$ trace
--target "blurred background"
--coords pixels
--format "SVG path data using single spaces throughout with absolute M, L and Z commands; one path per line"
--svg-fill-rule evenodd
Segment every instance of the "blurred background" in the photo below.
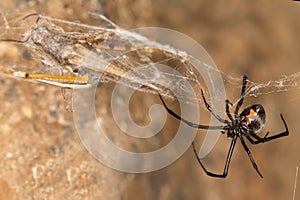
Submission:
M 236 147 L 227 179 L 219 179 L 208 177 L 201 169 L 194 156 L 191 148 L 179 159 L 171 165 L 158 171 L 142 174 L 131 174 L 115 171 L 95 160 L 84 148 L 73 126 L 72 113 L 65 108 L 65 101 L 59 88 L 0 77 L 1 86 L 0 91 L 0 199 L 211 199 L 215 200 L 222 199 L 292 199 L 295 191 L 295 199 L 300 199 L 299 179 L 296 175 L 296 168 L 299 164 L 300 142 L 299 127 L 299 87 L 288 91 L 261 95 L 255 98 L 247 98 L 244 105 L 258 103 L 263 104 L 267 113 L 267 122 L 265 130 L 275 134 L 285 130 L 279 116 L 282 112 L 290 128 L 290 136 L 263 145 L 249 146 L 264 178 L 258 176 L 239 142 Z M 55 0 L 51 1 L 41 0 L 1 0 L 0 5 L 1 16 L 13 16 L 16 12 L 25 14 L 34 12 L 53 17 L 68 20 L 78 20 L 87 23 L 86 18 L 87 11 L 102 13 L 118 25 L 126 29 L 149 26 L 169 28 L 183 33 L 193 38 L 204 47 L 224 74 L 236 77 L 247 75 L 251 81 L 260 83 L 278 79 L 282 76 L 298 72 L 300 61 L 299 57 L 300 47 L 300 2 L 272 0 L 262 1 L 240 1 L 236 0 L 222 1 L 163 0 L 159 1 L 137 0 Z M 116 143 L 127 143 L 119 138 L 120 130 L 111 125 L 110 100 L 108 95 L 115 84 L 104 84 L 98 89 L 97 106 L 98 116 L 103 116 L 104 129 Z M 21 64 L 29 66 L 34 62 L 20 45 L 4 43 L 0 45 L 0 62 L 3 67 Z M 204 162 L 213 171 L 222 171 L 230 142 L 224 135 Z M 159 101 L 157 96 L 148 94 L 137 94 L 134 100 L 134 105 L 131 110 L 135 120 L 141 124 L 148 123 L 147 104 Z M 136 149 L 143 151 L 148 148 L 159 147 L 168 142 L 174 135 L 177 121 L 169 117 L 159 139 L 154 139 Z M 228 99 L 236 100 L 240 91 L 240 87 L 226 84 Z M 205 131 L 200 131 L 195 142 L 200 147 Z M 298 185 L 294 191 L 294 180 L 298 181 Z M 202 122 L 208 122 L 209 117 Z

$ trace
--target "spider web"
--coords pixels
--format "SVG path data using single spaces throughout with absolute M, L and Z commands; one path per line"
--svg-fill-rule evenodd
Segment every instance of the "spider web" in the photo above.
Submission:
M 53 18 L 45 16 L 39 16 L 41 19 L 30 28 L 23 15 L 8 20 L 4 15 L 1 28 L 2 39 L 13 38 L 21 41 L 20 36 L 14 37 L 23 33 L 23 39 L 34 37 L 38 36 L 39 33 L 33 31 L 33 29 L 44 27 L 55 29 L 61 36 L 74 39 L 87 38 L 91 38 L 97 35 L 103 35 L 103 41 L 96 47 L 103 52 L 95 54 L 90 52 L 78 53 L 81 58 L 73 64 L 80 68 L 80 73 L 90 73 L 92 82 L 98 79 L 99 73 L 103 73 L 101 82 L 114 81 L 144 92 L 156 93 L 158 92 L 168 98 L 183 100 L 187 103 L 197 103 L 204 108 L 205 106 L 201 96 L 199 92 L 201 88 L 205 90 L 206 85 L 201 78 L 200 74 L 196 72 L 193 65 L 188 60 L 194 57 L 185 52 L 175 48 L 166 44 L 162 44 L 134 32 L 125 30 L 121 28 L 101 15 L 90 13 L 90 17 L 97 20 L 100 26 L 89 25 L 77 22 L 72 22 Z M 249 80 L 245 97 L 250 96 L 256 97 L 272 93 L 279 92 L 288 91 L 299 88 L 299 80 L 300 72 L 288 75 L 283 75 L 276 80 L 271 80 L 264 83 L 259 83 Z M 34 57 L 39 66 L 37 70 L 32 67 L 24 66 L 2 67 L 2 69 L 21 69 L 29 72 L 33 71 L 35 72 L 55 74 L 68 73 L 65 66 L 50 57 L 44 51 L 40 51 L 32 41 L 28 40 L 22 44 L 35 53 Z M 196 57 L 206 71 L 207 77 L 213 71 L 221 74 L 225 82 L 229 84 L 229 87 L 241 87 L 242 77 L 233 77 L 216 68 L 212 62 L 207 60 L 205 55 Z M 156 67 L 150 64 L 162 64 L 169 65 L 181 73 L 181 75 L 158 71 Z M 195 97 L 185 90 L 184 85 L 179 85 L 184 81 L 189 81 L 199 96 Z M 135 71 L 135 67 L 148 64 L 147 74 L 140 74 Z M 122 79 L 122 74 L 131 70 L 132 72 L 130 79 Z M 66 52 L 60 52 L 60 54 L 69 54 L 77 49 L 61 49 Z M 49 43 L 49 48 L 57 44 L 53 43 Z M 178 91 L 176 98 L 173 93 L 174 90 Z M 214 98 L 219 99 L 218 93 Z M 6 76 L 8 75 L 2 72 L 2 75 Z M 112 65 L 107 67 L 108 62 Z M 143 84 L 145 87 L 138 87 Z M 151 84 L 148 83 L 151 78 Z M 27 30 L 24 34 L 23 30 Z
M 219 91 L 219 88 L 209 86 L 215 84 L 214 73 L 222 75 L 224 82 L 229 83 L 228 87 L 241 88 L 242 77 L 236 78 L 226 74 L 217 68 L 204 49 L 201 51 L 196 51 L 198 55 L 183 51 L 168 44 L 164 44 L 156 41 L 152 38 L 148 38 L 136 32 L 124 30 L 101 15 L 90 14 L 99 23 L 95 25 L 89 25 L 77 22 L 72 22 L 34 14 L 22 18 L 20 17 L 15 20 L 4 20 L 4 25 L 0 27 L 3 39 L 12 38 L 17 40 L 29 50 L 31 51 L 38 66 L 37 70 L 27 66 L 20 66 L 19 68 L 28 72 L 35 71 L 46 74 L 48 73 L 58 75 L 74 75 L 74 71 L 80 75 L 89 74 L 90 78 L 89 84 L 95 84 L 99 81 L 103 83 L 111 81 L 118 83 L 139 91 L 156 94 L 158 93 L 169 99 L 175 99 L 188 104 L 196 104 L 204 108 L 206 107 L 200 94 L 200 89 L 204 89 L 206 98 L 211 102 L 218 102 L 224 105 L 225 96 Z M 272 80 L 264 83 L 257 83 L 251 80 L 248 83 L 245 96 L 252 96 L 256 97 L 267 94 L 278 92 L 288 91 L 299 88 L 300 72 L 289 75 L 284 75 L 276 80 Z M 204 157 L 210 150 L 219 137 L 219 134 L 208 134 L 210 138 L 210 142 L 203 142 L 207 145 L 202 148 L 200 157 Z M 169 66 L 181 74 L 176 74 L 157 69 L 157 64 Z M 220 116 L 224 116 L 224 106 L 221 108 L 216 108 L 213 103 L 212 106 L 217 111 Z M 192 86 L 194 91 L 187 90 L 186 81 Z M 28 29 L 28 23 L 25 22 L 30 19 L 34 22 Z M 201 66 L 201 74 L 195 69 L 195 65 Z M 142 65 L 145 69 L 142 74 L 139 69 Z M 2 67 L 2 69 L 14 69 L 14 67 Z M 24 31 L 21 38 L 12 36 L 19 35 Z M 56 40 L 47 40 L 44 38 L 56 38 Z M 6 74 L 2 71 L 2 76 L 12 76 Z M 193 95 L 195 90 L 197 95 Z M 239 99 L 233 102 L 235 104 Z

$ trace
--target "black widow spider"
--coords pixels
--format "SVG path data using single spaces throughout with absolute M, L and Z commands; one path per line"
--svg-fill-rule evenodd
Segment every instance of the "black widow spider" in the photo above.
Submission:
M 232 105 L 227 98 L 225 102 L 226 109 L 226 113 L 230 121 L 223 119 L 217 114 L 215 112 L 207 102 L 205 98 L 202 89 L 201 91 L 204 102 L 207 109 L 217 120 L 225 125 L 219 126 L 214 126 L 202 125 L 191 122 L 183 118 L 175 113 L 169 108 L 167 106 L 162 97 L 159 95 L 162 102 L 169 114 L 176 118 L 180 120 L 189 126 L 200 129 L 208 129 L 221 130 L 222 134 L 227 133 L 227 137 L 232 139 L 232 140 L 227 156 L 225 165 L 224 170 L 222 174 L 218 174 L 208 171 L 202 163 L 198 155 L 195 147 L 194 142 L 192 142 L 193 150 L 199 163 L 207 175 L 214 177 L 225 178 L 227 175 L 230 162 L 235 145 L 238 138 L 239 138 L 245 151 L 246 151 L 249 158 L 254 168 L 262 179 L 263 177 L 261 173 L 260 173 L 252 155 L 244 140 L 245 136 L 251 144 L 257 144 L 266 142 L 289 135 L 288 127 L 281 113 L 280 116 L 282 120 L 286 130 L 284 132 L 268 137 L 269 133 L 268 131 L 263 138 L 258 136 L 258 135 L 262 130 L 264 128 L 266 115 L 264 109 L 262 105 L 258 104 L 251 105 L 247 107 L 239 114 L 237 114 L 244 101 L 245 91 L 248 80 L 244 75 L 240 99 L 237 104 L 234 111 L 234 118 L 231 114 L 229 110 L 229 105 L 233 106 Z

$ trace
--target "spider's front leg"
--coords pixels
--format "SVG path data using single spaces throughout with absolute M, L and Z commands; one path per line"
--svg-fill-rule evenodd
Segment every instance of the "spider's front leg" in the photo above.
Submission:
M 233 105 L 227 98 L 225 101 L 226 111 L 226 113 L 228 117 L 231 121 L 234 121 L 233 117 L 230 112 L 229 110 L 229 106 L 233 106 Z
M 241 91 L 240 100 L 238 102 L 234 112 L 235 118 L 238 118 L 239 117 L 238 112 L 243 103 L 245 96 L 246 87 L 248 80 L 249 79 L 245 76 L 243 76 L 242 90 Z
M 216 119 L 222 123 L 226 123 L 229 122 L 225 119 L 222 119 L 211 107 L 207 102 L 202 89 L 201 88 L 201 92 L 203 100 L 207 109 Z M 228 109 L 229 111 L 229 108 Z
M 169 108 L 165 102 L 160 94 L 158 94 L 163 105 L 169 114 L 177 119 L 181 121 L 187 125 L 194 128 L 201 129 L 219 130 L 227 130 L 228 128 L 228 126 L 226 125 L 219 125 L 221 126 L 215 125 L 216 126 L 203 125 L 191 122 L 185 119 L 179 115 L 177 114 Z

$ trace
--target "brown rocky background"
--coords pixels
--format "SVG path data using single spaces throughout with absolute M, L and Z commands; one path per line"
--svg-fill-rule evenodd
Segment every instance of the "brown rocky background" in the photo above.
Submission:
M 284 113 L 291 135 L 287 138 L 266 144 L 255 146 L 249 145 L 264 177 L 260 178 L 253 169 L 241 145 L 237 145 L 230 168 L 228 177 L 224 180 L 216 179 L 206 176 L 196 161 L 190 149 L 171 166 L 155 172 L 143 174 L 129 174 L 116 171 L 105 166 L 94 159 L 84 148 L 73 126 L 72 113 L 65 109 L 65 103 L 59 88 L 0 77 L 0 195 L 0 199 L 176 199 L 245 199 L 293 199 L 296 168 L 299 164 L 300 142 L 299 123 L 299 90 L 295 89 L 287 92 L 273 93 L 246 100 L 245 104 L 261 102 L 267 111 L 267 128 L 272 134 L 284 130 L 278 114 Z M 70 20 L 80 20 L 85 22 L 87 10 L 102 13 L 122 27 L 127 29 L 146 26 L 155 26 L 173 29 L 186 34 L 198 41 L 210 54 L 221 71 L 235 77 L 246 75 L 255 82 L 264 82 L 277 79 L 281 76 L 298 72 L 300 61 L 299 55 L 300 49 L 300 2 L 271 0 L 265 1 L 221 1 L 163 0 L 159 1 L 133 0 L 60 0 L 47 1 L 43 0 L 23 1 L 1 0 L 0 5 L 1 16 L 13 16 L 15 12 L 28 13 L 36 12 L 53 17 Z M 21 64 L 29 66 L 30 61 L 24 61 L 24 56 L 20 46 L 11 44 L 0 44 L 0 59 L 2 67 Z M 105 128 L 116 141 L 119 130 L 109 124 L 108 108 L 110 99 L 104 96 L 112 89 L 113 85 L 107 84 L 99 91 L 98 108 L 108 124 Z M 215 155 L 209 157 L 210 168 L 222 171 L 229 141 L 224 137 L 218 143 Z M 137 95 L 133 114 L 139 122 L 147 122 L 148 118 L 141 114 L 145 112 L 143 104 L 148 101 L 158 102 L 157 96 L 149 95 L 147 100 L 141 95 Z M 170 118 L 164 130 L 162 140 L 169 141 L 176 129 L 173 125 L 176 121 Z M 237 98 L 239 88 L 228 88 L 229 98 Z M 298 185 L 295 199 L 299 199 L 300 193 Z M 197 140 L 198 145 L 203 138 L 199 136 Z

